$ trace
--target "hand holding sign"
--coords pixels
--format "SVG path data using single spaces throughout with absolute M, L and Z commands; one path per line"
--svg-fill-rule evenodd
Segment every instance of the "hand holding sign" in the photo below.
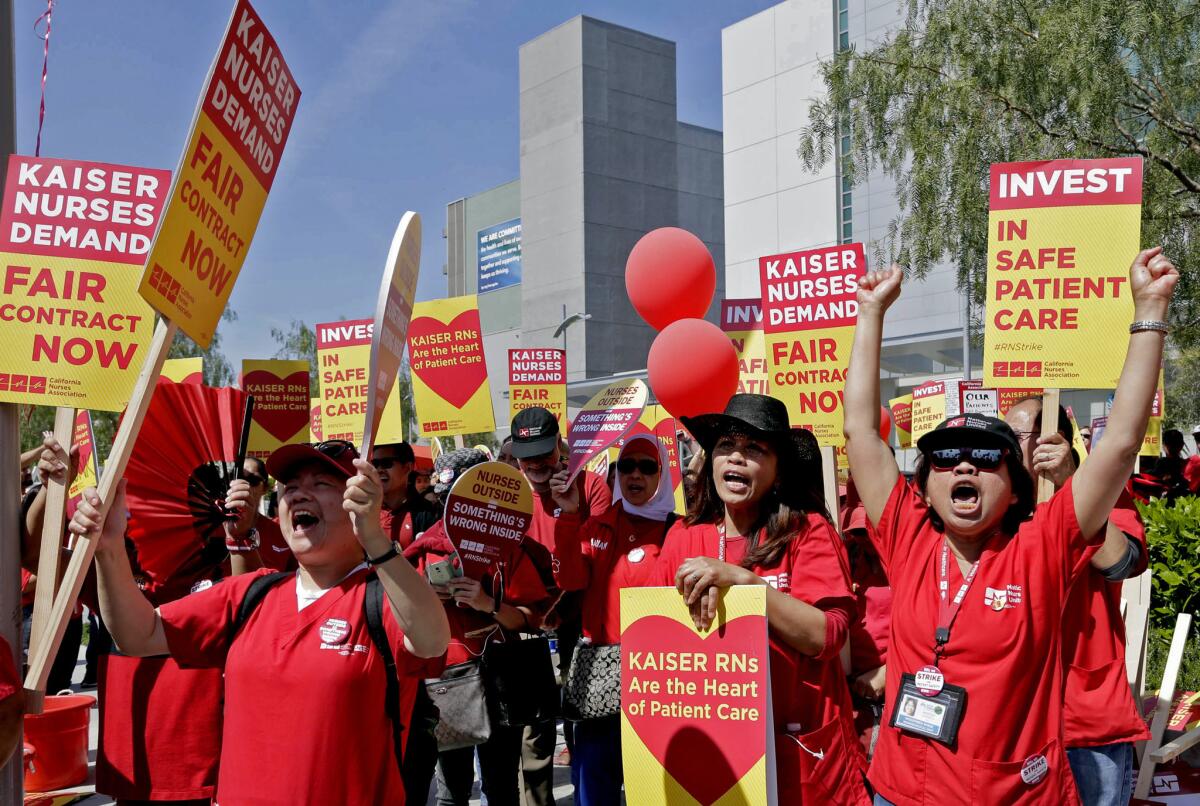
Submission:
M 361 454 L 368 458 L 383 416 L 383 412 L 399 371 L 412 312 L 419 271 L 421 244 L 420 216 L 410 210 L 403 215 L 395 231 L 390 248 L 376 307 L 372 337 L 369 372 L 371 386 L 368 392 Z

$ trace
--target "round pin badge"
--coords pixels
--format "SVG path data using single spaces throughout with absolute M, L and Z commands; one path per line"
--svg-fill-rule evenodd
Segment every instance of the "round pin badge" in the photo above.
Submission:
M 641 547 L 636 547 L 628 552 L 628 558 L 631 563 L 639 563 L 645 558 L 645 550 Z
M 1020 774 L 1023 782 L 1030 786 L 1038 783 L 1045 778 L 1048 773 L 1049 767 L 1047 757 L 1041 754 L 1028 757 L 1021 768 Z
M 936 666 L 928 665 L 918 670 L 915 675 L 915 684 L 919 692 L 923 695 L 929 697 L 935 696 L 943 690 L 945 683 L 944 676 Z
M 340 645 L 346 641 L 350 633 L 350 625 L 346 620 L 337 618 L 330 618 L 319 628 L 320 636 L 323 643 L 334 645 Z

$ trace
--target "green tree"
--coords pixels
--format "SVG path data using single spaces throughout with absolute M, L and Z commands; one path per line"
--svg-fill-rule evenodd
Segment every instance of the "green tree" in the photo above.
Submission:
M 852 141 L 839 166 L 845 182 L 855 184 L 874 169 L 895 179 L 901 211 L 884 242 L 871 246 L 877 257 L 898 262 L 918 278 L 943 259 L 956 265 L 960 286 L 982 305 L 986 272 L 989 164 L 993 162 L 1140 155 L 1144 160 L 1143 244 L 1161 244 L 1181 268 L 1197 265 L 1200 252 L 1200 128 L 1199 124 L 1200 4 L 1197 0 L 907 0 L 905 20 L 893 34 L 861 52 L 851 46 L 822 67 L 828 94 L 810 104 L 810 126 L 802 133 L 797 154 L 811 170 L 831 159 L 843 133 Z M 1183 347 L 1200 342 L 1200 279 L 1185 269 L 1172 312 L 1175 344 Z
M 317 348 L 315 331 L 302 321 L 293 319 L 286 329 L 271 327 L 270 336 L 280 346 L 273 356 L 277 359 L 306 360 L 309 365 L 310 396 L 318 396 Z

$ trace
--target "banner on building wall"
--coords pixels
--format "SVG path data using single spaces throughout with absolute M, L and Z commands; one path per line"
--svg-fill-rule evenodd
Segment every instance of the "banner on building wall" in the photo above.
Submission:
M 301 360 L 259 360 L 245 359 L 242 364 L 241 389 L 254 397 L 251 428 L 247 445 L 247 455 L 264 459 L 280 446 L 308 441 L 310 422 L 309 362 Z
M 770 394 L 766 358 L 766 346 L 763 328 L 762 301 L 761 297 L 755 298 L 721 300 L 721 326 L 732 342 L 738 357 L 740 374 L 738 393 Z
M 856 243 L 763 257 L 759 263 L 770 394 L 786 403 L 791 424 L 811 431 L 821 445 L 843 446 L 843 391 L 857 313 L 856 290 L 867 265 L 863 245 Z
M 134 388 L 154 327 L 154 312 L 137 293 L 141 270 L 168 193 L 170 172 L 102 163 L 10 155 L 8 160 L 0 222 L 0 330 L 0 402 L 118 411 L 124 408 Z
M 477 231 L 478 293 L 485 293 L 520 284 L 522 264 L 522 226 L 520 217 Z
M 1115 388 L 1124 359 L 1124 351 L 1096 348 L 1126 334 L 1134 310 L 1128 280 L 1129 264 L 1139 250 L 1142 188 L 1141 158 L 995 163 L 991 166 L 986 318 L 984 333 L 984 381 L 989 388 L 1023 387 L 1031 384 L 1046 388 Z
M 315 422 L 310 417 L 310 430 L 315 434 L 319 427 L 321 440 L 344 439 L 358 446 L 362 443 L 369 386 L 370 349 L 373 330 L 373 319 L 360 319 L 316 325 L 320 413 Z M 405 441 L 398 379 L 386 406 L 375 445 Z
M 522 410 L 533 407 L 541 407 L 550 411 L 558 419 L 560 431 L 564 429 L 567 414 L 566 379 L 567 370 L 565 350 L 548 348 L 544 349 L 510 349 L 508 353 L 509 359 L 509 377 L 510 421 Z

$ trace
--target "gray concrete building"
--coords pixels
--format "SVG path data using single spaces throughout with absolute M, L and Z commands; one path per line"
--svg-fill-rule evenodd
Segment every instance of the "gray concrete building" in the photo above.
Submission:
M 724 293 L 723 147 L 721 133 L 677 120 L 675 43 L 658 37 L 581 15 L 522 45 L 519 52 L 520 180 L 449 204 L 447 216 L 447 276 L 450 295 L 479 292 L 481 233 L 503 223 L 520 219 L 520 284 L 480 293 L 481 318 L 497 423 L 507 423 L 507 350 L 511 347 L 562 347 L 563 339 L 552 336 L 566 316 L 584 312 L 590 317 L 568 327 L 565 336 L 573 403 L 588 397 L 586 380 L 643 369 L 654 333 L 631 308 L 624 287 L 624 263 L 635 242 L 650 229 L 674 225 L 693 232 L 708 246 L 718 270 L 718 285 L 710 315 L 714 320 Z

